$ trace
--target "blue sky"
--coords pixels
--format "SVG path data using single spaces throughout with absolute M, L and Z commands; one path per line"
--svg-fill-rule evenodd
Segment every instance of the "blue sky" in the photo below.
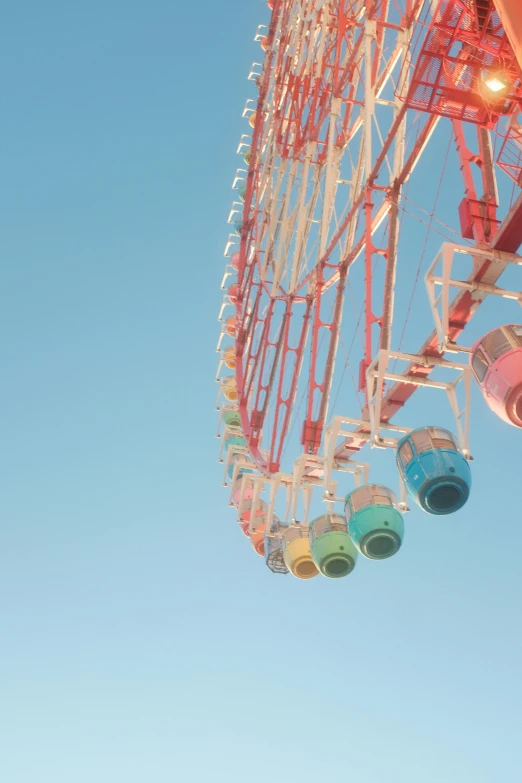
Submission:
M 267 18 L 264 2 L 191 4 L 111 0 L 76 3 L 26 1 L 5 8 L 0 59 L 3 73 L 0 328 L 2 428 L 0 558 L 0 779 L 6 783 L 280 782 L 303 783 L 334 778 L 362 783 L 514 783 L 519 777 L 517 753 L 521 721 L 520 553 L 522 549 L 519 493 L 520 433 L 498 422 L 473 393 L 474 494 L 465 509 L 450 520 L 431 519 L 415 510 L 407 519 L 407 544 L 396 559 L 380 564 L 365 562 L 343 583 L 272 576 L 238 531 L 216 465 L 215 349 L 226 224 L 249 64 L 259 53 L 252 40 L 256 25 Z M 513 319 L 498 307 L 488 316 L 494 323 Z M 383 481 L 393 482 L 391 460 L 382 465 Z M 412 415 L 420 417 L 425 399 L 412 402 Z

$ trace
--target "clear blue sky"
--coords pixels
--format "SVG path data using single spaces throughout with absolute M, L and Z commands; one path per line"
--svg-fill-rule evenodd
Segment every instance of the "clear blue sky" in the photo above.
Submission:
M 0 341 L 2 380 L 0 574 L 0 780 L 4 783 L 309 783 L 333 779 L 360 783 L 511 783 L 518 781 L 522 683 L 521 580 L 522 525 L 519 490 L 520 433 L 496 421 L 474 396 L 474 495 L 459 517 L 442 521 L 414 512 L 408 517 L 408 544 L 397 558 L 382 564 L 366 563 L 342 583 L 319 579 L 307 583 L 271 575 L 246 544 L 227 505 L 216 457 L 214 398 L 215 346 L 227 214 L 249 64 L 259 54 L 251 38 L 266 13 L 262 0 L 229 3 L 116 0 L 27 2 L 4 7 L 1 54 L 2 90 Z

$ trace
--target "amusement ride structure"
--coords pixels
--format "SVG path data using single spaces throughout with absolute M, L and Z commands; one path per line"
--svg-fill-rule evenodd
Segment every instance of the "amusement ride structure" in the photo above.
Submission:
M 272 571 L 307 579 L 319 574 L 335 578 L 350 574 L 359 554 L 378 560 L 392 556 L 401 548 L 408 502 L 435 516 L 453 513 L 466 504 L 471 488 L 469 429 L 471 384 L 478 383 L 488 407 L 508 424 L 522 428 L 522 327 L 519 309 L 522 224 L 522 5 L 519 0 L 269 0 L 269 25 L 259 27 L 255 37 L 263 56 L 250 69 L 251 94 L 244 108 L 245 131 L 239 142 L 240 163 L 235 176 L 220 317 L 218 384 L 220 459 L 240 528 Z M 364 456 L 373 449 L 393 450 L 398 470 L 395 491 L 381 484 Z M 479 340 L 469 338 L 468 324 L 502 299 L 506 317 Z M 409 399 L 423 386 L 424 427 L 409 418 Z M 430 418 L 440 408 L 429 400 L 445 395 L 450 425 Z M 323 504 L 321 515 L 310 518 L 315 497 Z M 499 286 L 501 274 L 514 288 Z

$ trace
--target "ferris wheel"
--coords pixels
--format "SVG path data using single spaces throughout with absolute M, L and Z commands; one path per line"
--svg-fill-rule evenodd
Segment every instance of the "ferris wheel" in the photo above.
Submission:
M 522 15 L 517 0 L 269 0 L 270 23 L 259 27 L 255 36 L 262 55 L 250 70 L 251 96 L 246 101 L 229 227 L 220 318 L 218 385 L 219 434 L 225 482 L 241 529 L 272 571 L 307 579 L 320 574 L 337 579 L 352 572 L 359 554 L 376 561 L 396 555 L 404 540 L 404 516 L 414 502 L 427 514 L 446 515 L 462 509 L 471 491 L 470 388 L 477 382 L 490 409 L 507 423 L 522 429 L 522 319 L 516 305 L 522 303 L 518 249 L 522 241 Z M 469 321 L 480 322 L 481 305 L 492 300 L 504 303 L 505 318 L 479 340 L 467 341 Z M 372 464 L 372 448 L 394 451 L 397 467 L 397 487 L 382 486 Z M 418 388 L 425 388 L 425 427 L 408 420 L 409 401 Z M 448 422 L 431 421 L 430 395 L 447 397 Z M 504 272 L 515 284 L 509 288 L 497 284 Z M 311 519 L 315 501 L 322 503 L 320 514 Z

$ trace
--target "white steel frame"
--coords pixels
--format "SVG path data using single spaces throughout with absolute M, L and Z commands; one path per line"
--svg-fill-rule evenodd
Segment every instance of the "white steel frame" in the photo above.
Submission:
M 492 284 L 469 281 L 458 280 L 452 277 L 452 271 L 455 255 L 462 254 L 506 265 L 522 266 L 522 256 L 488 248 L 477 248 L 446 242 L 441 247 L 425 276 L 425 283 L 441 352 L 470 352 L 470 348 L 459 346 L 449 339 L 450 292 L 452 288 L 460 290 L 483 293 L 484 297 L 488 295 L 496 296 L 517 301 L 522 307 L 522 291 L 511 291 Z M 441 265 L 441 274 L 437 275 L 436 270 Z M 440 292 L 437 296 L 437 286 L 441 287 Z
M 381 429 L 390 429 L 391 425 L 381 421 L 381 409 L 384 391 L 384 383 L 388 380 L 446 391 L 456 424 L 459 446 L 467 459 L 471 459 L 469 448 L 469 431 L 471 384 L 471 370 L 468 364 L 461 364 L 437 358 L 381 349 L 366 372 L 368 396 L 368 406 L 370 430 L 370 440 L 373 446 L 385 448 L 390 447 L 395 448 L 397 441 L 384 438 L 380 435 Z M 388 366 L 391 359 L 429 367 L 438 366 L 456 371 L 457 377 L 452 382 L 436 381 L 416 375 L 407 375 L 388 372 Z M 460 409 L 457 393 L 457 387 L 462 382 L 464 389 L 464 407 Z

